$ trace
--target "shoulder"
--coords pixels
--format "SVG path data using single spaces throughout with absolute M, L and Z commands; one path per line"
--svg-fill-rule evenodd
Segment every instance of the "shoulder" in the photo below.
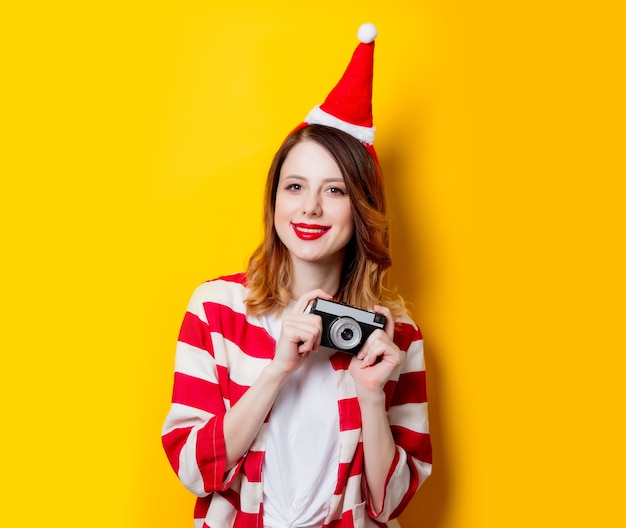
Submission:
M 193 293 L 189 304 L 191 308 L 198 308 L 208 303 L 218 304 L 227 306 L 236 311 L 245 312 L 245 307 L 244 302 L 248 291 L 247 287 L 246 276 L 244 272 L 240 272 L 234 274 L 222 276 L 208 280 L 197 286 Z
M 407 353 L 405 361 L 403 365 L 403 371 L 405 378 L 407 373 L 413 373 L 405 379 L 411 379 L 413 384 L 418 380 L 423 379 L 425 368 L 424 348 L 422 331 L 406 313 L 395 321 L 394 336 L 394 341 L 399 348 Z
M 403 315 L 395 320 L 394 337 L 394 341 L 401 349 L 407 351 L 413 342 L 422 340 L 423 339 L 421 330 L 406 312 Z

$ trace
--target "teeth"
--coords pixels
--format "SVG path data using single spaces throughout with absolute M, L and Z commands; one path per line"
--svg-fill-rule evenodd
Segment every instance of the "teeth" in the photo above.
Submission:
M 311 228 L 307 228 L 299 227 L 297 229 L 300 231 L 307 233 L 321 233 L 325 231 L 325 229 L 316 228 L 318 229 Z

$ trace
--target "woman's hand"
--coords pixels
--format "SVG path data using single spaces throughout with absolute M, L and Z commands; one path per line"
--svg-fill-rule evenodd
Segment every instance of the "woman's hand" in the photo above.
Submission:
M 375 311 L 386 315 L 386 324 L 384 330 L 380 329 L 373 331 L 356 357 L 352 358 L 349 368 L 350 373 L 355 381 L 358 399 L 374 394 L 381 394 L 384 386 L 396 369 L 400 367 L 404 361 L 405 352 L 399 349 L 393 341 L 394 333 L 394 322 L 390 310 L 384 307 L 376 305 Z
M 292 311 L 283 318 L 281 333 L 277 343 L 273 365 L 284 373 L 290 373 L 294 371 L 303 363 L 310 352 L 316 352 L 320 344 L 322 332 L 322 321 L 319 315 L 304 313 L 311 302 L 318 297 L 328 300 L 332 299 L 331 295 L 319 289 L 306 293 L 299 298 Z
M 226 469 L 233 468 L 250 447 L 266 418 L 281 388 L 291 373 L 299 367 L 310 352 L 316 350 L 321 340 L 322 324 L 321 319 L 318 315 L 304 313 L 309 304 L 317 297 L 331 300 L 332 296 L 321 290 L 314 290 L 303 295 L 296 303 L 292 312 L 284 317 L 280 336 L 277 343 L 274 360 L 263 369 L 257 380 L 227 412 L 224 418 L 224 435 L 226 450 Z
M 393 341 L 394 331 L 394 322 L 389 309 L 377 305 L 374 310 L 385 315 L 387 319 L 384 330 L 378 329 L 371 334 L 357 356 L 352 358 L 348 369 L 353 378 L 361 412 L 365 476 L 375 512 L 380 513 L 383 508 L 386 480 L 396 453 L 396 445 L 389 423 L 385 405 L 385 394 L 382 388 L 404 361 L 405 353 L 398 348 Z

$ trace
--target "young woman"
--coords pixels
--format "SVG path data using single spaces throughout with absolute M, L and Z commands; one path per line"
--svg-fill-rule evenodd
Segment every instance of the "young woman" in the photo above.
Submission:
M 292 132 L 276 153 L 268 175 L 265 196 L 265 238 L 251 258 L 246 272 L 207 281 L 194 292 L 182 325 L 177 349 L 172 404 L 163 429 L 163 444 L 171 464 L 183 484 L 198 497 L 194 516 L 197 528 L 380 527 L 399 515 L 431 470 L 431 452 L 426 403 L 424 364 L 421 333 L 405 312 L 402 298 L 386 286 L 385 279 L 390 263 L 384 193 L 379 166 L 370 149 L 352 135 L 332 126 L 308 123 Z M 321 346 L 323 319 L 307 310 L 317 297 L 379 312 L 386 317 L 385 327 L 374 331 L 356 355 Z

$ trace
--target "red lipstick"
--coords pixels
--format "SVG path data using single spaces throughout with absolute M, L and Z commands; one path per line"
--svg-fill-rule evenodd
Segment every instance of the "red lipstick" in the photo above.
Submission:
M 320 238 L 330 230 L 330 226 L 324 226 L 315 224 L 291 223 L 292 227 L 297 237 L 303 240 L 315 240 Z

